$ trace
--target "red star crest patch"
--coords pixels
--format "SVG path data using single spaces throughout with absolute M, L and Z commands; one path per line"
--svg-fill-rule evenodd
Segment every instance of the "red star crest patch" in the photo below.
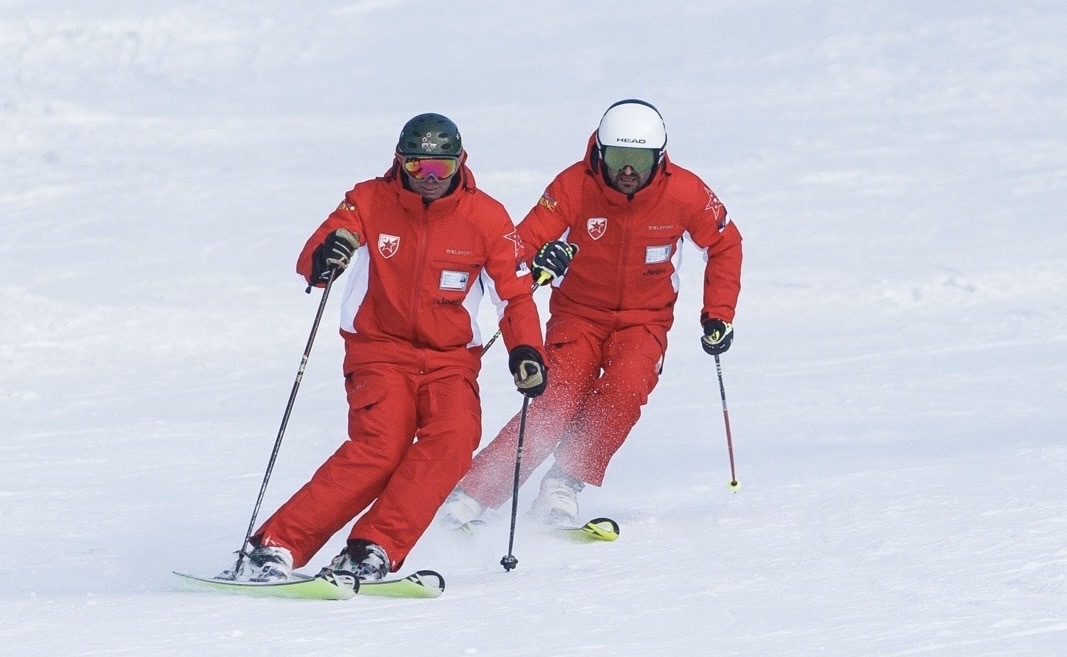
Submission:
M 383 257 L 387 259 L 395 255 L 399 247 L 400 237 L 386 234 L 379 235 L 377 246 L 380 253 Z
M 607 218 L 601 217 L 587 218 L 587 232 L 593 240 L 598 240 L 605 234 L 607 225 Z

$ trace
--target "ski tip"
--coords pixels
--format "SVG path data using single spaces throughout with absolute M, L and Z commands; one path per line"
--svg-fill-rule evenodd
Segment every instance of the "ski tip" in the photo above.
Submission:
M 197 582 L 233 582 L 233 580 L 217 576 L 205 576 L 192 574 L 174 570 L 171 573 L 185 580 L 189 580 Z
M 596 527 L 617 536 L 619 535 L 621 530 L 619 524 L 611 518 L 601 517 L 589 521 L 586 526 Z
M 445 584 L 444 578 L 438 572 L 430 570 L 420 570 L 401 578 L 380 581 L 362 582 L 359 587 L 359 595 L 365 595 L 381 597 L 408 598 L 437 598 L 444 592 Z
M 604 517 L 600 517 L 589 521 L 582 527 L 582 531 L 599 540 L 612 541 L 616 540 L 620 534 L 620 527 L 618 523 L 612 519 Z
M 445 589 L 445 580 L 441 574 L 432 570 L 420 570 L 410 575 L 419 583 L 429 591 L 437 591 L 432 597 L 436 597 L 442 594 Z
M 611 519 L 602 517 L 591 520 L 579 527 L 562 527 L 558 529 L 577 542 L 610 542 L 618 539 L 620 531 L 618 523 Z
M 480 532 L 485 526 L 487 522 L 477 519 L 459 526 L 451 530 L 452 532 L 469 536 L 473 536 Z

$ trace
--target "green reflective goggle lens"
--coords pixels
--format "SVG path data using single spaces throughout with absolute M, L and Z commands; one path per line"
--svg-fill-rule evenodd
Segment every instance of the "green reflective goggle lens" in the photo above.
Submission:
M 632 167 L 635 172 L 641 174 L 648 172 L 654 167 L 657 157 L 657 151 L 653 149 L 641 148 L 629 148 L 613 146 L 604 146 L 603 151 L 603 160 L 606 166 L 615 171 L 620 171 L 628 166 Z

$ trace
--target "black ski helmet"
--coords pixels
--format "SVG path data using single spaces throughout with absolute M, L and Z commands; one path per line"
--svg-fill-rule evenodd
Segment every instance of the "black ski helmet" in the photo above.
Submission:
M 462 150 L 461 136 L 455 123 L 443 115 L 432 113 L 424 113 L 411 118 L 403 127 L 397 145 L 397 154 L 406 157 L 422 157 L 444 156 L 459 157 Z

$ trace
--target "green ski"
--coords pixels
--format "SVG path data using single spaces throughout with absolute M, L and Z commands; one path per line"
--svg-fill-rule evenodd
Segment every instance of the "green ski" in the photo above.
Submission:
M 571 528 L 560 528 L 556 529 L 576 541 L 581 542 L 615 541 L 619 537 L 620 527 L 613 519 L 601 517 L 591 520 L 579 527 Z
M 331 576 L 311 577 L 294 572 L 294 578 L 286 581 L 265 583 L 245 582 L 202 577 L 175 572 L 180 578 L 203 588 L 242 595 L 261 597 L 272 597 L 326 600 L 345 600 L 360 595 L 407 598 L 436 598 L 443 593 L 445 586 L 444 578 L 436 571 L 422 570 L 402 578 L 373 582 L 362 582 L 355 589 L 337 582 Z
M 607 542 L 614 541 L 620 536 L 620 528 L 617 522 L 609 518 L 602 517 L 593 519 L 578 527 L 547 527 L 548 531 L 564 536 L 576 542 Z M 472 536 L 478 534 L 487 523 L 479 519 L 464 524 L 452 531 Z

